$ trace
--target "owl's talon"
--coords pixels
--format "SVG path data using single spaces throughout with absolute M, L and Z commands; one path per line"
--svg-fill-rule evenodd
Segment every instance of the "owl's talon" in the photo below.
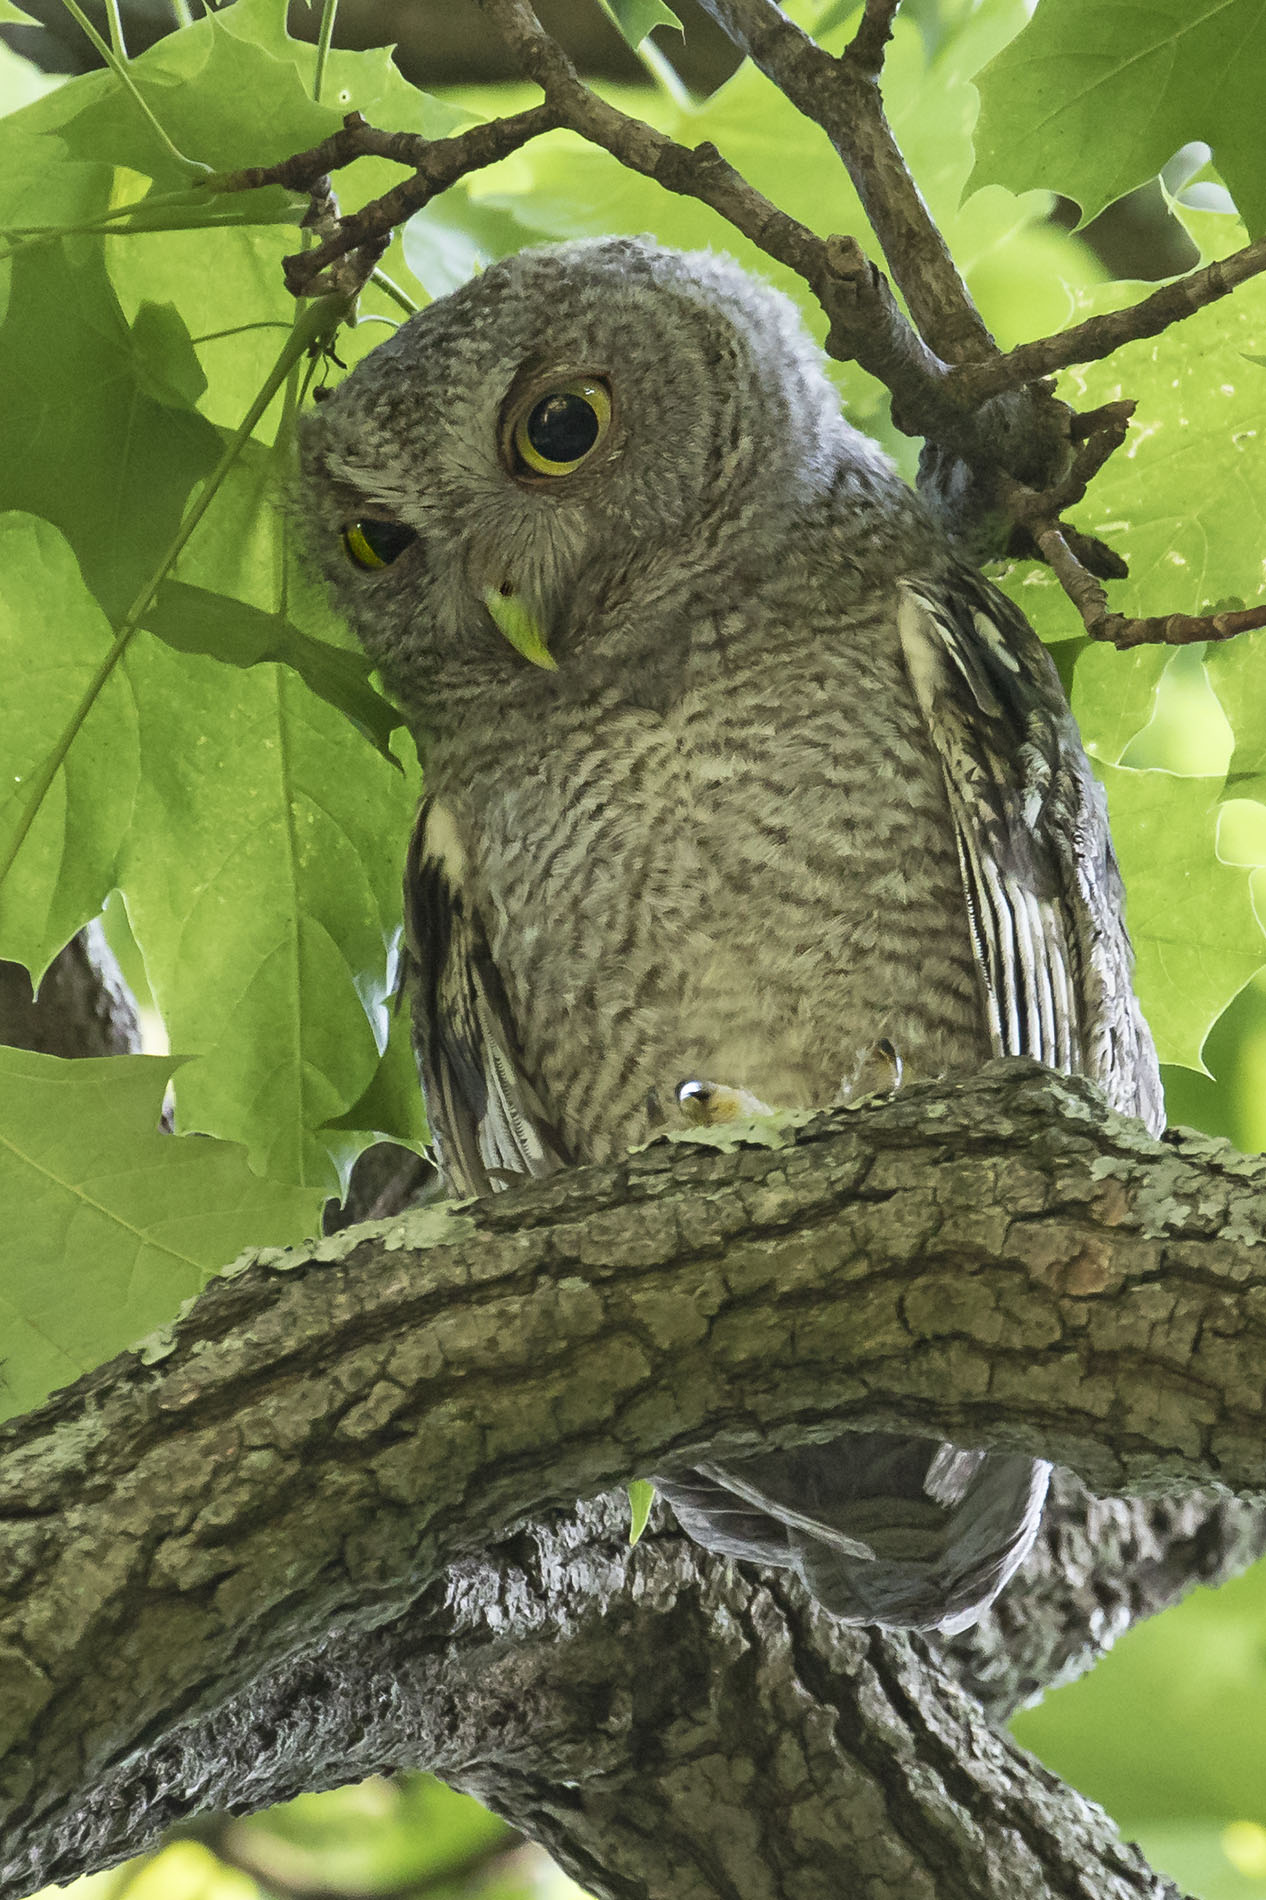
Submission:
M 676 1091 L 677 1102 L 684 1119 L 694 1127 L 710 1127 L 745 1119 L 769 1116 L 775 1111 L 749 1091 L 698 1079 L 681 1082 Z
M 903 1063 L 895 1044 L 886 1036 L 878 1039 L 863 1055 L 842 1097 L 849 1106 L 886 1099 L 900 1090 L 903 1077 Z

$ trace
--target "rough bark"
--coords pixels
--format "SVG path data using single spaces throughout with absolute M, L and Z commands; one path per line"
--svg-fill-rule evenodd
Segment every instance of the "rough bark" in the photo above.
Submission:
M 1266 1506 L 1259 1500 L 1210 1491 L 1144 1498 L 1096 1498 L 1071 1472 L 1055 1472 L 1039 1538 L 1016 1581 L 976 1625 L 942 1645 L 945 1663 L 997 1723 L 1040 1696 L 1042 1690 L 1080 1677 L 1131 1625 L 1175 1604 L 1196 1585 L 1217 1586 L 1266 1552 Z
M 25 966 L 0 960 L 0 1043 L 67 1058 L 132 1053 L 140 1048 L 140 1031 L 135 1005 L 98 921 L 76 936 L 51 963 L 36 994 Z
M 676 1900 L 803 1900 L 865 1893 L 877 1900 L 970 1900 L 1023 1893 L 1025 1900 L 1139 1900 L 1175 1892 L 1116 1840 L 1107 1820 L 993 1731 L 928 1651 L 911 1642 L 838 1626 L 787 1580 L 709 1561 L 660 1520 L 634 1553 L 626 1548 L 626 1512 L 617 1500 L 523 1531 L 448 1570 L 395 1625 L 369 1631 L 336 1630 L 329 1641 L 290 1660 L 217 1716 L 180 1727 L 97 1783 L 71 1817 L 40 1875 L 58 1879 L 202 1805 L 256 1805 L 387 1767 L 427 1764 L 544 1842 L 590 1892 L 616 1900 L 671 1895 Z
M 127 1851 L 117 1802 L 108 1836 L 74 1834 L 124 1764 L 159 1759 L 178 1724 L 221 1709 L 338 1629 L 333 1668 L 411 1606 L 470 1600 L 473 1653 L 513 1655 L 535 1612 L 492 1550 L 522 1518 L 711 1446 L 728 1453 L 860 1427 L 906 1425 L 969 1442 L 1018 1442 L 1071 1464 L 1103 1490 L 1188 1483 L 1261 1486 L 1263 1164 L 1200 1137 L 1158 1143 L 1105 1109 L 1088 1087 L 1024 1064 L 994 1064 L 970 1081 L 819 1119 L 772 1149 L 660 1144 L 612 1168 L 577 1171 L 463 1210 L 372 1224 L 300 1252 L 262 1253 L 216 1281 L 166 1339 L 116 1361 L 0 1434 L 0 1702 L 7 1893 Z M 916 1650 L 831 1627 L 782 1584 L 762 1587 L 760 1617 L 723 1594 L 758 1586 L 690 1556 L 705 1591 L 684 1608 L 707 1683 L 677 1707 L 666 1685 L 668 1623 L 630 1643 L 656 1720 L 623 1736 L 627 1779 L 604 1812 L 612 1830 L 605 1886 L 578 1844 L 566 1851 L 603 1893 L 747 1892 L 688 1828 L 680 1867 L 645 1871 L 676 1810 L 636 1804 L 643 1874 L 634 1874 L 613 1816 L 669 1744 L 708 1764 L 730 1757 L 746 1792 L 717 1783 L 708 1799 L 757 1812 L 756 1781 L 775 1770 L 787 1696 L 808 1695 L 843 1757 L 867 1761 L 888 1802 L 920 1811 L 906 1830 L 940 1894 L 1162 1892 L 1145 1871 L 1093 1846 L 1063 1807 L 1049 1832 L 1039 1818 L 1049 1794 L 934 1673 L 915 1693 Z M 572 1757 L 588 1759 L 615 1704 L 571 1649 L 552 1689 L 565 1713 L 553 1772 L 521 1766 L 511 1660 L 485 1753 L 505 1727 L 507 1755 L 483 1793 L 550 1843 L 597 1841 L 578 1821 Z M 775 1866 L 774 1893 L 839 1891 L 843 1836 L 814 1837 L 804 1810 L 805 1843 L 759 1844 L 755 1867 Z M 881 1655 L 890 1674 L 842 1713 L 840 1681 Z M 451 1757 L 429 1757 L 455 1780 L 480 1786 L 473 1727 Z M 638 1558 L 624 1584 L 594 1591 L 596 1610 L 642 1600 Z M 835 1758 L 803 1769 L 822 1815 L 831 1810 Z M 467 1719 L 451 1696 L 451 1643 L 431 1686 L 458 1726 Z M 994 1817 L 969 1854 L 959 1817 L 984 1802 Z M 1013 1834 L 1046 1870 L 1020 1883 Z M 757 1684 L 733 1712 L 723 1696 L 745 1670 Z M 892 1892 L 917 1893 L 911 1861 L 894 1867 Z M 372 1765 L 345 1748 L 334 1779 Z M 542 1602 L 553 1600 L 548 1562 L 535 1558 Z M 427 1764 L 426 1729 L 413 1724 L 415 1762 Z M 916 1715 L 943 1739 L 909 1741 Z M 754 1634 L 729 1650 L 735 1619 Z

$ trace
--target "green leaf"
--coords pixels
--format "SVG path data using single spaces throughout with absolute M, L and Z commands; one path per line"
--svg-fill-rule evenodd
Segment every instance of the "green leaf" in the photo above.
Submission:
M 244 1141 L 261 1167 L 279 1179 L 339 1186 L 360 1144 L 351 1134 L 316 1135 L 368 1089 L 387 1039 L 388 968 L 399 927 L 401 863 L 413 813 L 415 790 L 288 669 L 262 664 L 240 671 L 194 654 L 179 655 L 141 633 L 109 676 L 67 755 L 0 896 L 0 949 L 38 972 L 116 884 L 123 890 L 153 991 L 176 1047 L 205 1059 L 182 1070 L 176 1086 L 178 1125 Z M 0 521 L 0 608 L 7 656 L 25 691 L 0 699 L 0 748 L 17 783 L 0 804 L 0 843 L 10 834 L 29 779 L 70 724 L 112 643 L 109 626 L 81 583 L 70 549 L 50 525 L 19 516 Z M 407 1141 L 416 1126 L 416 1110 L 404 1127 L 377 1131 Z
M 312 1230 L 319 1217 L 320 1194 L 261 1181 L 249 1171 L 242 1149 L 223 1143 L 166 1136 L 158 1128 L 164 1088 L 179 1059 L 126 1057 L 71 1061 L 0 1046 L 0 1199 L 23 1214 L 0 1233 L 0 1334 L 5 1340 L 4 1384 L 0 1388 L 0 1417 L 23 1410 L 173 1316 L 182 1300 L 194 1295 L 212 1274 L 248 1245 L 291 1245 Z
M 1164 647 L 1142 647 L 1122 654 L 1104 643 L 1091 641 L 1077 658 L 1070 700 L 1089 756 L 1106 764 L 1118 764 L 1131 741 L 1147 726 L 1154 712 L 1161 679 L 1172 658 L 1172 651 Z
M 679 32 L 683 31 L 680 19 L 660 0 L 601 0 L 604 8 L 630 47 L 636 51 L 650 32 L 658 26 L 666 25 Z
M 250 164 L 272 164 L 325 138 L 341 125 L 341 113 L 315 103 L 296 65 L 233 33 L 217 13 L 184 30 L 162 38 L 128 65 L 129 76 L 168 138 L 186 157 L 219 172 Z M 44 126 L 56 126 L 71 157 L 103 159 L 148 177 L 167 190 L 189 185 L 190 173 L 174 159 L 121 83 L 110 75 L 91 98 L 77 80 L 41 104 Z
M 288 668 L 262 664 L 241 670 L 138 636 L 124 665 L 139 710 L 144 773 L 119 880 L 152 990 L 175 1048 L 204 1057 L 181 1072 L 176 1084 L 177 1125 L 247 1142 L 253 1163 L 270 1176 L 340 1190 L 361 1142 L 351 1135 L 316 1133 L 361 1097 L 374 1075 L 388 1032 L 389 969 L 399 928 L 402 865 L 416 791 Z
M 397 999 L 393 1001 L 388 1044 L 363 1095 L 344 1113 L 324 1125 L 328 1128 L 360 1134 L 363 1147 L 387 1138 L 422 1155 L 429 1154 L 429 1133 L 420 1090 L 417 1064 L 412 1045 L 408 1012 Z
M 0 955 L 26 964 L 38 978 L 64 943 L 99 910 L 117 875 L 121 849 L 134 815 L 141 773 L 137 709 L 124 677 L 115 671 L 92 706 L 0 890 Z M 83 581 L 72 550 L 53 525 L 25 514 L 0 516 L 0 640 L 12 685 L 0 698 L 0 756 L 6 761 L 0 797 L 0 864 L 6 860 L 36 772 L 81 712 L 85 693 L 112 644 L 111 628 Z
M 449 134 L 469 116 L 462 107 L 433 96 L 406 80 L 395 63 L 390 45 L 358 50 L 332 49 L 327 60 L 322 106 L 341 116 L 354 106 L 372 123 L 436 138 Z M 274 0 L 238 0 L 218 17 L 227 34 L 263 50 L 293 68 L 310 97 L 316 55 L 311 43 L 292 37 L 286 28 L 287 11 Z M 387 173 L 393 182 L 400 178 L 399 166 L 388 166 Z M 377 185 L 366 196 L 377 195 Z
M 173 304 L 141 303 L 132 325 L 130 338 L 138 386 L 156 401 L 170 408 L 189 409 L 195 407 L 207 389 L 207 381 L 182 318 Z
M 1266 803 L 1266 631 L 1254 631 L 1209 647 L 1205 654 L 1205 671 L 1230 723 L 1235 744 L 1226 780 L 1227 797 L 1255 799 Z
M 1117 0 L 1042 0 L 1029 24 L 978 76 L 982 110 L 976 136 L 977 160 L 969 188 L 998 183 L 1017 191 L 1040 186 L 1075 198 L 1087 220 L 1121 195 L 1157 174 L 1186 142 L 1206 141 L 1253 237 L 1266 229 L 1266 172 L 1262 167 L 1261 90 L 1266 57 L 1266 7 L 1261 0 L 1154 0 L 1145 8 Z
M 275 661 L 291 666 L 313 692 L 346 716 L 393 766 L 398 764 L 390 750 L 390 735 L 401 722 L 399 712 L 370 685 L 371 664 L 361 652 L 313 638 L 280 613 L 270 613 L 228 595 L 174 581 L 164 582 L 145 616 L 145 626 L 175 650 L 206 655 L 241 668 Z
M 634 1480 L 627 1486 L 630 1508 L 630 1519 L 629 1542 L 630 1548 L 637 1544 L 646 1526 L 656 1495 L 655 1485 L 646 1480 Z
M 138 313 L 136 326 L 129 327 L 100 262 L 100 247 L 83 240 L 68 241 L 19 254 L 13 261 L 12 296 L 0 333 L 0 406 L 5 418 L 5 452 L 0 461 L 0 508 L 26 511 L 56 524 L 70 541 L 88 584 L 112 620 L 123 613 L 154 569 L 156 552 L 174 535 L 193 485 L 213 468 L 221 450 L 218 435 L 178 394 L 201 374 L 176 311 Z M 153 367 L 140 368 L 151 348 L 157 352 Z
M 1214 847 L 1222 780 L 1178 777 L 1166 772 L 1100 766 L 1108 794 L 1113 836 L 1128 891 L 1127 921 L 1136 954 L 1135 986 L 1162 1061 L 1201 1070 L 1201 1049 L 1212 1024 L 1266 960 L 1266 943 L 1253 906 L 1249 870 L 1220 863 Z

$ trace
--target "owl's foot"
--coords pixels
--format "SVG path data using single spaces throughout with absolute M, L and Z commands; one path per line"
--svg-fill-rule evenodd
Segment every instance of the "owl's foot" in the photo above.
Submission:
M 746 1119 L 771 1116 L 775 1111 L 750 1092 L 703 1080 L 691 1079 L 680 1084 L 676 1091 L 677 1102 L 684 1119 L 694 1127 L 711 1127 Z
M 882 1037 L 873 1044 L 862 1057 L 853 1075 L 841 1093 L 841 1099 L 849 1106 L 858 1106 L 868 1101 L 885 1099 L 900 1090 L 903 1076 L 903 1063 L 897 1048 L 888 1037 Z

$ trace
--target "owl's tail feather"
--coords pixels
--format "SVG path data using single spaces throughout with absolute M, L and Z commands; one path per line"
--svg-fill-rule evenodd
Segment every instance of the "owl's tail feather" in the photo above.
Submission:
M 822 1606 L 850 1623 L 951 1632 L 967 1627 L 989 1605 L 1025 1556 L 1038 1529 L 1050 1466 L 1021 1454 L 963 1450 L 937 1441 L 887 1434 L 851 1434 L 819 1446 L 757 1456 L 731 1465 L 711 1463 L 655 1479 L 689 1536 L 720 1554 L 795 1570 Z

